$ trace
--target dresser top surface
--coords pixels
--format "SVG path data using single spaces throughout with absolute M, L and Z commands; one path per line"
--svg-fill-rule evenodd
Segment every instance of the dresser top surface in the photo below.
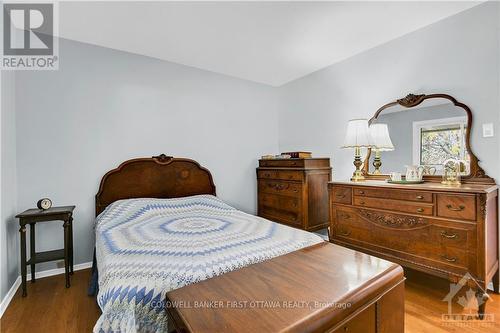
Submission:
M 385 181 L 373 180 L 368 180 L 361 182 L 356 182 L 348 180 L 344 181 L 334 181 L 329 183 L 329 185 L 343 185 L 354 186 L 379 187 L 393 189 L 422 190 L 432 191 L 449 192 L 478 193 L 491 193 L 498 190 L 498 185 L 484 184 L 463 184 L 454 186 L 450 186 L 435 182 L 425 182 L 421 184 L 392 184 Z
M 330 158 L 291 158 L 287 159 L 259 159 L 259 168 L 285 168 L 292 169 L 290 168 L 303 169 L 323 169 L 330 168 Z

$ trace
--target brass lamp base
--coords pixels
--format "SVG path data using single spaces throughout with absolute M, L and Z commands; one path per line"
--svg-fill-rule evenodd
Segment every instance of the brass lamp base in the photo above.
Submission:
M 380 168 L 382 164 L 381 159 L 381 154 L 379 149 L 375 148 L 374 150 L 375 152 L 373 164 L 374 168 L 373 174 L 377 175 L 381 174 Z
M 354 182 L 365 181 L 365 178 L 360 170 L 356 170 L 353 174 L 353 175 L 350 180 Z
M 441 184 L 449 186 L 456 186 L 461 185 L 461 182 L 457 180 L 443 180 L 441 183 Z
M 353 174 L 351 181 L 357 182 L 362 181 L 366 180 L 365 179 L 361 170 L 361 165 L 363 164 L 361 160 L 361 151 L 360 147 L 355 147 L 355 158 L 353 164 L 355 165 L 356 169 Z

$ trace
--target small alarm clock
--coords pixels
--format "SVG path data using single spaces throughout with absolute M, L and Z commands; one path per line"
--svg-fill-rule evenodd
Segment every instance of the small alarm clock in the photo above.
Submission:
M 52 201 L 48 198 L 42 198 L 37 202 L 37 206 L 39 209 L 46 210 L 52 207 Z

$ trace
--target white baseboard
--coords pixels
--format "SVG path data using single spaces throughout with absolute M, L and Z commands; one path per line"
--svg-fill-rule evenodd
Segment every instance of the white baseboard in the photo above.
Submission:
M 64 268 L 55 268 L 57 269 L 53 269 L 37 272 L 36 271 L 35 278 L 37 279 L 62 274 L 66 273 L 65 272 Z M 85 262 L 87 263 L 78 264 L 74 265 L 74 271 L 76 271 L 89 268 L 92 266 L 92 262 Z M 28 271 L 27 277 L 27 281 L 31 281 L 31 275 Z
M 0 319 L 4 313 L 21 284 L 21 275 L 17 278 L 8 292 L 2 300 L 0 304 Z M 57 269 L 52 269 L 39 272 L 36 272 L 35 276 L 37 280 L 38 279 L 56 275 L 62 274 L 66 273 L 65 272 L 64 268 L 55 268 Z M 86 269 L 92 267 L 92 262 L 88 262 L 74 265 L 74 271 Z M 31 281 L 31 274 L 27 273 L 27 281 Z
M 20 285 L 21 285 L 21 278 L 19 275 L 18 277 L 13 284 L 5 296 L 2 300 L 0 304 L 0 318 L 2 317 L 4 313 L 11 301 Z

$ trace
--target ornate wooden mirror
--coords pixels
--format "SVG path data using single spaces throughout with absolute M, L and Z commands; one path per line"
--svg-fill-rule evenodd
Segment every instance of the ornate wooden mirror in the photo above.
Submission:
M 446 159 L 454 158 L 464 161 L 464 167 L 461 179 L 465 183 L 494 183 L 493 179 L 486 175 L 484 171 L 479 165 L 479 160 L 473 152 L 470 145 L 470 134 L 472 126 L 472 113 L 469 107 L 447 94 L 418 95 L 410 94 L 405 97 L 384 105 L 378 109 L 370 120 L 370 125 L 377 124 L 387 124 L 378 127 L 387 127 L 390 137 L 389 146 L 374 153 L 368 149 L 363 168 L 363 174 L 368 179 L 388 179 L 390 172 L 399 172 L 404 173 L 405 165 L 421 165 L 424 169 L 424 180 L 437 182 L 442 180 L 443 165 Z

